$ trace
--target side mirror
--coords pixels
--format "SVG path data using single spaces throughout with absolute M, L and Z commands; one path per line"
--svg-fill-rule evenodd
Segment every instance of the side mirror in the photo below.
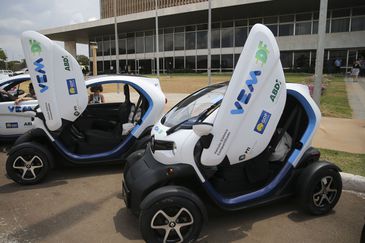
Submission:
M 195 134 L 201 137 L 202 136 L 209 135 L 213 127 L 213 124 L 207 123 L 201 123 L 193 125 L 193 130 Z

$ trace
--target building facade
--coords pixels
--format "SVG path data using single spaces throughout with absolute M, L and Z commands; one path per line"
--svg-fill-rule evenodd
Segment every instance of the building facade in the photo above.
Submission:
M 154 0 L 117 0 L 118 26 L 119 63 L 121 72 L 144 74 L 154 73 L 156 65 L 156 55 L 159 56 L 160 68 L 161 72 L 207 72 L 207 2 L 203 0 L 159 0 L 159 54 L 156 53 L 154 18 Z M 253 25 L 257 23 L 265 24 L 277 38 L 281 52 L 281 60 L 285 70 L 297 72 L 313 72 L 315 64 L 319 12 L 319 1 L 308 1 L 304 4 L 299 2 L 286 0 L 266 1 L 224 1 L 212 0 L 213 9 L 212 14 L 212 37 L 211 41 L 212 65 L 212 72 L 231 72 L 234 68 L 249 32 Z M 355 60 L 365 57 L 365 4 L 360 1 L 331 1 L 327 14 L 324 68 L 326 72 L 335 72 L 335 60 L 340 59 L 342 72 L 349 70 Z M 97 42 L 97 67 L 99 73 L 115 73 L 116 61 L 115 37 L 113 28 L 108 28 L 100 24 L 99 31 L 93 31 L 87 28 L 78 28 L 77 31 L 85 31 L 87 41 Z M 109 21 L 112 27 L 113 13 L 112 0 L 100 0 L 102 21 Z M 59 36 L 63 33 L 49 33 L 50 38 Z

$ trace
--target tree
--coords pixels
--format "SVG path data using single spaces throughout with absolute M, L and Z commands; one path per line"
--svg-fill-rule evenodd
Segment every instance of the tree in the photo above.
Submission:
M 89 58 L 84 55 L 77 55 L 77 58 L 76 58 L 79 64 L 84 66 L 88 66 L 89 64 Z
M 1 47 L 0 50 L 0 60 L 5 62 L 7 59 L 7 57 L 5 52 Z

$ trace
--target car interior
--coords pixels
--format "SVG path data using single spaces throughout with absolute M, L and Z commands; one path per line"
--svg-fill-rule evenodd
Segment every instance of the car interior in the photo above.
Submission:
M 302 145 L 300 141 L 308 125 L 308 117 L 302 105 L 292 96 L 288 94 L 284 110 L 279 122 L 276 130 L 269 144 L 261 154 L 249 160 L 239 163 L 231 165 L 229 160 L 226 156 L 223 162 L 217 166 L 213 167 L 208 167 L 201 164 L 199 161 L 204 144 L 198 143 L 194 151 L 195 160 L 204 175 L 220 194 L 230 196 L 235 196 L 245 194 L 261 188 L 270 183 L 283 167 L 291 153 L 297 148 L 300 148 Z M 284 157 L 280 160 L 273 161 L 271 158 L 283 136 L 291 136 L 290 144 Z
M 116 102 L 96 104 L 89 104 L 86 109 L 82 114 L 75 122 L 67 124 L 63 127 L 61 132 L 58 137 L 70 152 L 78 154 L 94 154 L 108 151 L 121 144 L 124 140 L 131 132 L 135 125 L 139 124 L 143 121 L 141 119 L 149 106 L 148 101 L 142 94 L 135 90 L 139 97 L 136 102 L 132 102 L 131 97 L 130 86 L 125 84 L 123 88 L 124 98 L 124 102 Z

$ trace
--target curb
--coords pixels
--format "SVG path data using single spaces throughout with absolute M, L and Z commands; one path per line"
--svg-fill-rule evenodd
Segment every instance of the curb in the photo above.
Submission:
M 365 177 L 364 177 L 357 175 L 349 174 L 351 173 L 340 172 L 342 179 L 343 186 L 343 190 L 348 190 L 358 192 L 365 193 Z

